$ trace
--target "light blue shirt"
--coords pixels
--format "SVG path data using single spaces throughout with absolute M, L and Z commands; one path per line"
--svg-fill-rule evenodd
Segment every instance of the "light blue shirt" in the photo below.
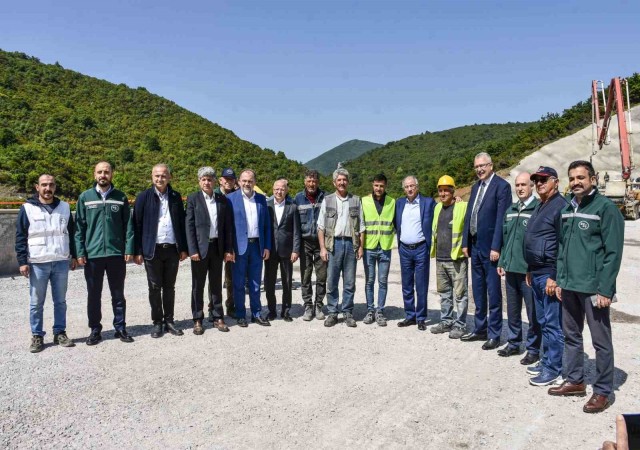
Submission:
M 425 237 L 423 233 L 422 228 L 420 209 L 419 196 L 417 196 L 412 202 L 407 198 L 405 207 L 402 214 L 401 231 L 401 236 L 400 240 L 403 244 L 412 245 L 425 241 Z

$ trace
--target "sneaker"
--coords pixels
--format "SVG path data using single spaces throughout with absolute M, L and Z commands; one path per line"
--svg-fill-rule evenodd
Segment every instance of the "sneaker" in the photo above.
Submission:
M 434 334 L 443 334 L 443 333 L 451 331 L 452 327 L 452 326 L 443 322 L 439 322 L 436 326 L 430 328 L 430 332 Z
M 453 327 L 449 333 L 449 338 L 452 339 L 460 339 L 465 333 L 466 332 L 464 328 L 457 327 Z
M 355 327 L 357 326 L 356 322 L 351 313 L 344 313 L 344 321 L 347 327 Z
M 58 334 L 54 334 L 53 343 L 61 346 L 62 347 L 74 347 L 75 343 L 67 337 L 66 332 L 62 332 Z
M 542 371 L 542 365 L 539 360 L 537 363 L 531 366 L 527 367 L 526 372 L 530 375 L 535 376 L 539 375 Z
M 375 319 L 374 318 L 374 312 L 369 310 L 363 320 L 363 323 L 368 325 L 373 323 Z
M 386 327 L 387 325 L 387 320 L 386 318 L 381 311 L 377 311 L 375 315 L 375 319 L 378 326 L 382 327 Z
M 338 319 L 337 314 L 329 314 L 326 318 L 324 322 L 324 326 L 327 327 L 331 327 L 335 326 L 338 322 Z
M 306 308 L 305 306 L 305 311 L 303 317 L 301 318 L 305 321 L 311 321 L 313 318 L 313 309 L 311 306 L 307 306 Z
M 563 380 L 561 375 L 556 375 L 556 374 L 546 370 L 543 370 L 540 374 L 534 377 L 529 380 L 530 384 L 536 386 L 546 386 L 561 383 Z
M 325 315 L 322 310 L 322 305 L 320 304 L 316 304 L 315 307 L 315 316 L 317 320 L 323 320 L 325 319 Z
M 38 335 L 33 335 L 32 338 L 30 348 L 30 352 L 33 353 L 37 353 L 43 350 L 44 346 L 43 337 Z

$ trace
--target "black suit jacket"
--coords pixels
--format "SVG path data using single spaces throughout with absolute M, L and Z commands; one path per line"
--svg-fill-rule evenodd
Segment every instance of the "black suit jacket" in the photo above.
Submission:
M 187 199 L 186 224 L 186 233 L 189 255 L 199 254 L 201 258 L 206 258 L 209 246 L 209 236 L 211 223 L 207 205 L 202 190 L 189 195 Z M 217 210 L 218 248 L 219 252 L 218 256 L 223 257 L 225 252 L 229 253 L 233 252 L 233 215 L 225 196 L 214 192 L 215 199 Z
M 274 200 L 271 196 L 267 201 L 267 205 L 272 223 L 272 251 L 278 256 L 282 258 L 289 258 L 293 252 L 300 254 L 301 240 L 300 218 L 297 212 L 297 206 L 288 195 L 285 199 L 285 205 L 283 215 L 280 223 L 278 225 L 274 205 Z

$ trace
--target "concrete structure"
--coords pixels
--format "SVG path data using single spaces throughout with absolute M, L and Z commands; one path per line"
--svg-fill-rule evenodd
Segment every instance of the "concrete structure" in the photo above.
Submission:
M 16 222 L 19 210 L 17 209 L 4 210 L 0 209 L 0 276 L 15 275 L 19 275 L 18 265 L 15 252 L 15 238 Z

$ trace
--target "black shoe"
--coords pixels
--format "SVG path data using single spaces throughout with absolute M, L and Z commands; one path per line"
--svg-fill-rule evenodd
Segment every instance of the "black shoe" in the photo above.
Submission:
M 521 352 L 520 351 L 519 347 L 516 347 L 511 345 L 507 345 L 507 346 L 497 351 L 497 354 L 502 357 L 508 357 L 513 355 L 517 355 Z
M 275 312 L 269 312 L 267 316 L 267 320 L 271 321 L 276 320 L 277 316 L 277 313 Z
M 176 328 L 174 322 L 167 322 L 165 325 L 165 331 L 166 331 L 175 336 L 181 336 L 184 334 L 183 331 Z
M 416 320 L 410 319 L 405 319 L 397 323 L 397 326 L 400 327 L 406 327 L 414 325 L 416 325 Z
M 483 351 L 484 350 L 492 350 L 497 348 L 500 344 L 500 340 L 498 339 L 488 339 L 482 346 Z
M 460 339 L 462 341 L 468 342 L 485 340 L 487 339 L 487 335 L 486 333 L 482 334 L 477 334 L 479 333 L 471 332 L 473 333 L 468 333 L 462 336 Z
M 101 332 L 99 331 L 92 331 L 90 335 L 86 340 L 86 344 L 90 346 L 97 345 L 102 339 Z
M 293 320 L 293 319 L 289 313 L 285 313 L 282 317 L 282 319 L 286 322 L 292 322 Z
M 163 328 L 161 323 L 159 323 L 153 325 L 153 329 L 151 335 L 152 338 L 159 338 L 163 336 Z
M 535 355 L 530 353 L 531 352 L 527 352 L 525 356 L 520 360 L 520 364 L 525 365 L 532 365 L 538 361 L 539 359 L 539 355 Z
M 116 330 L 116 331 L 113 337 L 121 339 L 119 340 L 126 343 L 131 343 L 135 340 L 129 335 L 125 329 L 121 329 L 123 330 Z
M 208 318 L 207 319 L 209 323 L 210 321 L 212 324 L 215 320 L 213 310 L 209 310 L 208 314 Z
M 426 331 L 427 329 L 426 322 L 422 320 L 417 322 L 417 326 L 419 331 Z
M 248 323 L 247 323 L 246 319 L 242 318 L 241 319 L 237 319 L 237 325 L 241 327 L 248 327 Z
M 269 320 L 266 320 L 259 316 L 252 318 L 252 323 L 257 323 L 258 325 L 265 326 L 271 326 Z

